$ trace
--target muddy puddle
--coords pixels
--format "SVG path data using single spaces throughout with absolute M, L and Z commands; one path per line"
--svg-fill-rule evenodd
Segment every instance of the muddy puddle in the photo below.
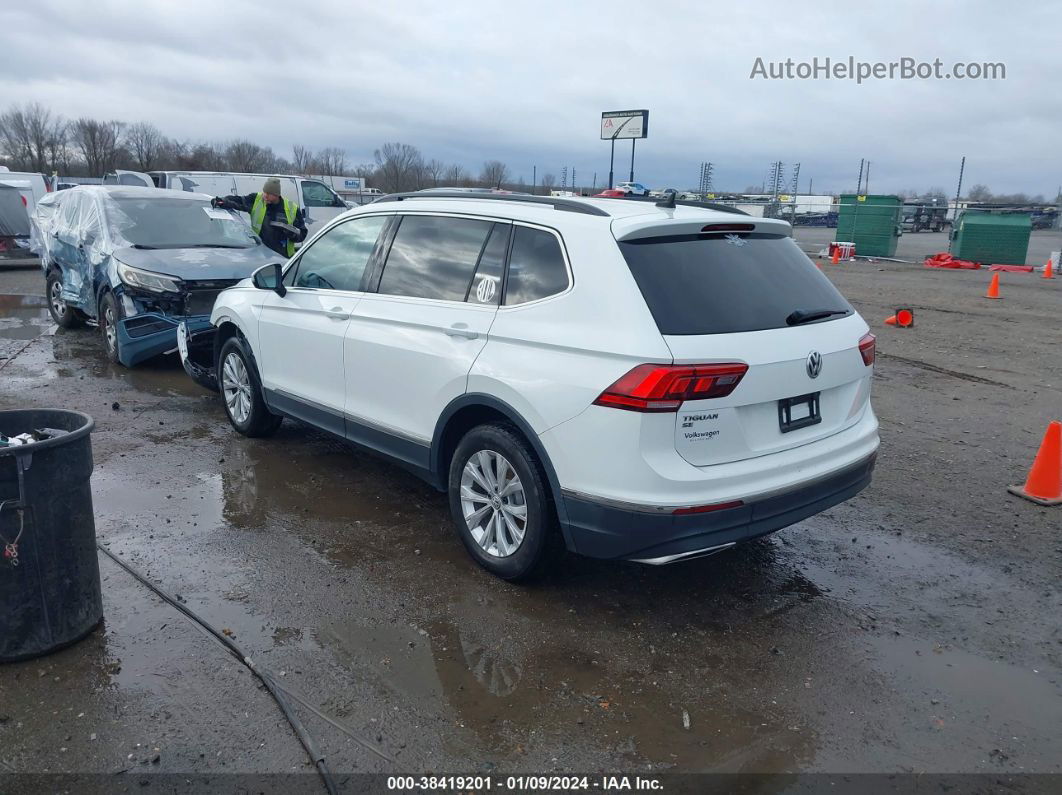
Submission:
M 35 338 L 54 329 L 55 325 L 50 316 L 45 298 L 31 295 L 0 295 L 0 339 L 27 341 Z
M 747 772 L 841 769 L 931 769 L 934 757 L 960 771 L 994 750 L 1044 765 L 1059 712 L 1052 706 L 1031 717 L 1022 705 L 1058 703 L 1058 671 L 1051 661 L 1058 631 L 1030 614 L 1049 615 L 1058 606 L 999 570 L 967 563 L 960 557 L 869 520 L 859 500 L 763 540 L 706 559 L 660 568 L 568 556 L 538 585 L 513 586 L 486 575 L 473 564 L 451 528 L 446 498 L 404 471 L 299 423 L 286 422 L 271 439 L 244 439 L 229 428 L 214 395 L 198 388 L 171 362 L 120 373 L 105 362 L 93 330 L 57 335 L 30 352 L 68 384 L 83 378 L 108 413 L 113 393 L 123 409 L 105 414 L 93 486 L 98 531 L 111 548 L 255 654 L 265 668 L 287 671 L 301 693 L 335 718 L 356 721 L 362 704 L 377 697 L 411 726 L 440 726 L 436 740 L 452 759 L 486 759 L 502 767 L 541 766 L 568 748 L 580 765 Z M 192 685 L 187 671 L 204 660 L 179 617 L 139 588 L 124 588 L 131 605 L 109 627 L 92 664 L 103 687 L 164 701 Z M 418 746 L 415 728 L 380 730 L 387 751 Z M 104 561 L 109 586 L 126 575 Z M 1005 624 L 1014 605 L 1022 605 L 1021 624 Z M 991 733 L 983 716 L 999 714 Z
M 289 421 L 272 440 L 246 440 L 205 419 L 189 428 L 148 432 L 151 451 L 182 444 L 198 455 L 180 456 L 160 481 L 129 469 L 145 457 L 113 461 L 93 478 L 94 493 L 115 521 L 108 531 L 120 551 L 264 656 L 313 655 L 354 680 L 379 688 L 402 711 L 444 706 L 458 729 L 444 743 L 455 756 L 478 753 L 515 763 L 559 743 L 579 742 L 613 759 L 665 768 L 738 772 L 804 770 L 826 759 L 843 766 L 828 736 L 847 716 L 847 688 L 872 689 L 883 702 L 914 699 L 949 706 L 917 717 L 930 745 L 941 742 L 938 721 L 972 723 L 999 709 L 1001 728 L 1042 748 L 1046 730 L 1062 713 L 1048 709 L 1031 719 L 1020 705 L 1057 699 L 1058 682 L 996 658 L 1004 653 L 1042 662 L 1054 639 L 1046 626 L 1023 626 L 1021 644 L 990 625 L 1011 602 L 1035 603 L 1039 597 L 998 572 L 964 563 L 958 556 L 879 528 L 865 528 L 842 510 L 716 557 L 660 568 L 568 556 L 542 584 L 511 587 L 474 567 L 450 527 L 445 498 L 415 478 L 324 434 Z M 286 590 L 284 567 L 274 554 L 285 544 L 291 554 L 333 568 L 327 580 Z M 342 594 L 349 577 L 384 600 L 380 609 L 346 614 Z M 147 671 L 133 661 L 118 680 L 130 688 L 143 683 Z M 325 691 L 315 696 L 341 714 L 346 697 Z M 957 770 L 969 761 L 959 753 L 951 755 Z

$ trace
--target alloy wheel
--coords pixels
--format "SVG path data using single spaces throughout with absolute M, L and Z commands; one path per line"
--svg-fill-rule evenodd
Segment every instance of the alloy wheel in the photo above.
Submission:
M 115 312 L 112 306 L 107 306 L 104 312 L 104 329 L 105 340 L 109 351 L 113 352 L 117 350 L 117 344 L 116 321 Z
M 470 534 L 483 551 L 494 557 L 504 558 L 516 553 L 523 542 L 528 518 L 525 492 L 519 476 L 509 461 L 499 453 L 489 450 L 482 450 L 470 456 L 462 472 L 460 491 L 462 513 Z
M 49 291 L 49 299 L 52 311 L 55 317 L 60 318 L 63 316 L 66 310 L 66 303 L 61 299 L 62 285 L 60 281 L 52 281 Z
M 236 352 L 230 352 L 225 358 L 222 369 L 222 390 L 226 406 L 233 421 L 239 425 L 244 425 L 249 419 L 252 405 L 251 394 L 251 384 L 248 370 L 241 357 Z

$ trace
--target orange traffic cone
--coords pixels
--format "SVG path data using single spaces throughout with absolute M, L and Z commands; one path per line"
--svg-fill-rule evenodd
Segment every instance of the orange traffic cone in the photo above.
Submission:
M 997 272 L 993 274 L 987 293 L 986 293 L 985 297 L 991 299 L 1000 299 L 999 290 L 999 273 Z
M 895 314 L 885 319 L 884 323 L 887 325 L 908 328 L 913 326 L 913 310 L 906 308 L 898 308 Z
M 1047 279 L 1054 279 L 1052 260 L 1048 259 L 1045 265 L 1044 272 L 1043 270 L 1042 278 Z
M 1049 424 L 1041 445 L 1025 483 L 1008 487 L 1008 492 L 1023 497 L 1041 505 L 1050 506 L 1062 504 L 1062 422 L 1054 421 Z
M 839 264 L 840 258 L 840 253 L 839 255 L 840 250 L 839 246 L 835 246 L 831 259 L 832 264 L 836 265 Z

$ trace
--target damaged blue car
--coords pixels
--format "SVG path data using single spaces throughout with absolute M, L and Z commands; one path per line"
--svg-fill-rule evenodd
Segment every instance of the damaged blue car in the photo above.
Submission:
M 174 190 L 119 186 L 83 186 L 47 195 L 38 203 L 32 218 L 31 246 L 41 258 L 50 315 L 60 327 L 72 328 L 93 320 L 99 329 L 110 361 L 130 367 L 158 355 L 177 351 L 177 328 L 183 322 L 190 333 L 206 327 L 217 293 L 245 278 L 264 265 L 279 261 L 279 256 L 267 248 L 236 213 L 212 207 L 210 196 Z

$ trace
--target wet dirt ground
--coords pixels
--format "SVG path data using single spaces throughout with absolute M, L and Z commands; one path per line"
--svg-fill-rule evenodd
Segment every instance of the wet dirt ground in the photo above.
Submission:
M 0 407 L 73 407 L 95 417 L 93 496 L 98 536 L 108 547 L 232 636 L 301 701 L 297 709 L 335 771 L 478 772 L 614 771 L 1062 773 L 1062 597 L 1062 508 L 1042 508 L 1007 494 L 1006 485 L 1023 480 L 1049 419 L 1062 419 L 1062 281 L 1003 273 L 1003 301 L 984 300 L 987 272 L 938 272 L 902 264 L 823 264 L 824 270 L 867 318 L 879 340 L 874 402 L 881 421 L 882 448 L 873 485 L 853 500 L 765 539 L 717 556 L 662 568 L 568 557 L 543 583 L 515 587 L 488 576 L 470 561 L 450 528 L 445 499 L 413 477 L 322 433 L 289 421 L 272 440 L 246 440 L 230 430 L 216 397 L 195 386 L 171 358 L 127 371 L 106 362 L 95 329 L 54 330 L 38 295 L 39 279 L 0 273 Z M 306 757 L 267 692 L 211 638 L 101 555 L 105 621 L 85 642 L 37 660 L 0 666 L 0 772 L 64 771 L 136 774 L 310 771 Z M 900 331 L 881 324 L 897 306 L 914 306 L 916 327 Z

